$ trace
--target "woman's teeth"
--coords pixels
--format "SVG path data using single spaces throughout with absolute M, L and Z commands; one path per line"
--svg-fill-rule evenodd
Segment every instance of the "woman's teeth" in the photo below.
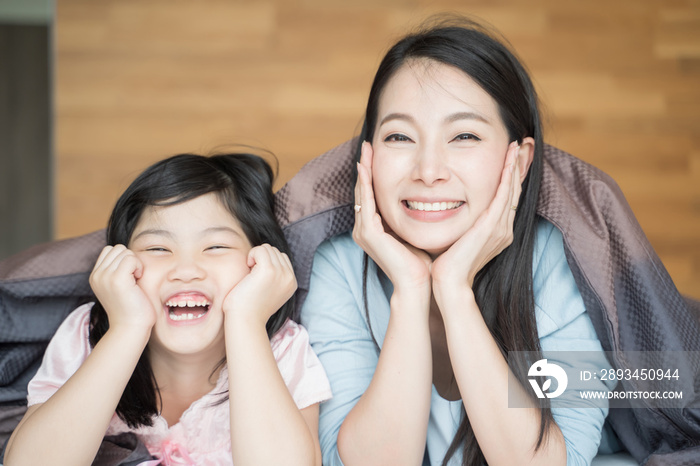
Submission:
M 427 203 L 415 201 L 406 201 L 408 208 L 412 210 L 427 211 L 441 211 L 454 209 L 460 206 L 464 203 L 463 201 L 439 202 Z

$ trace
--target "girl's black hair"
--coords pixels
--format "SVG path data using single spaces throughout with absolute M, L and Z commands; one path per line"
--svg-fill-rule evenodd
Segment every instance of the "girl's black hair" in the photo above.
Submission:
M 512 351 L 529 351 L 539 354 L 541 350 L 536 326 L 532 276 L 533 254 L 537 220 L 536 207 L 542 174 L 543 154 L 543 138 L 537 94 L 526 70 L 501 39 L 496 39 L 495 34 L 474 21 L 459 17 L 446 19 L 438 18 L 426 23 L 422 29 L 403 38 L 388 51 L 379 66 L 370 91 L 363 127 L 359 140 L 372 142 L 377 122 L 379 100 L 386 85 L 399 69 L 412 60 L 425 60 L 448 65 L 464 72 L 495 100 L 511 141 L 522 142 L 523 138 L 532 137 L 535 141 L 534 158 L 524 183 L 515 219 L 513 243 L 483 268 L 475 277 L 473 288 L 476 300 L 491 334 L 505 357 Z M 463 465 L 476 466 L 486 462 L 465 412 L 463 420 L 444 460 L 445 465 L 460 447 L 463 453 Z M 527 368 L 537 359 L 525 360 L 520 352 L 510 356 L 515 362 L 511 368 L 522 384 L 527 377 Z M 546 435 L 553 420 L 548 403 L 541 411 L 540 429 L 536 449 L 546 440 Z M 365 261 L 363 279 L 366 286 L 368 266 Z M 369 323 L 369 312 L 365 301 L 366 318 Z M 355 157 L 359 160 L 360 150 L 358 146 Z
M 275 219 L 273 211 L 273 189 L 274 173 L 269 164 L 260 156 L 244 153 L 214 155 L 209 157 L 190 154 L 177 155 L 155 163 L 138 176 L 117 201 L 109 220 L 106 233 L 108 245 L 129 244 L 133 232 L 144 210 L 150 206 L 167 206 L 179 204 L 209 193 L 216 193 L 222 204 L 238 221 L 251 244 L 255 246 L 267 243 L 289 255 L 290 251 L 282 231 Z M 160 395 L 146 348 L 142 354 L 118 404 L 116 411 L 120 418 L 133 428 L 143 425 L 151 426 L 153 417 L 159 413 Z M 100 302 L 96 301 L 91 311 L 90 344 L 94 347 L 109 328 L 108 316 Z M 290 299 L 267 321 L 266 328 L 268 336 L 272 337 L 293 314 L 294 299 Z

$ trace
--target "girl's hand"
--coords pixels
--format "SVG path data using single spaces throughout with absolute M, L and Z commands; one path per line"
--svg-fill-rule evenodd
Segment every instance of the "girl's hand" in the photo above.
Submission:
M 251 317 L 256 321 L 264 326 L 272 315 L 292 296 L 297 287 L 297 283 L 292 265 L 288 256 L 269 244 L 264 244 L 252 248 L 248 254 L 247 265 L 252 269 L 227 295 L 223 304 L 223 309 L 227 316 L 244 317 Z
M 359 213 L 356 206 L 355 221 L 353 232 L 353 239 L 375 262 L 387 275 L 397 291 L 404 290 L 412 292 L 417 291 L 430 291 L 430 257 L 424 252 L 400 240 L 391 233 L 386 231 L 385 226 L 376 208 L 372 182 L 372 164 L 373 152 L 371 144 L 367 141 L 363 142 L 360 162 L 357 166 L 358 172 L 358 178 L 355 189 L 355 205 L 360 207 Z
M 113 246 L 106 246 L 102 251 L 97 260 L 90 277 L 89 281 L 93 291 L 107 313 L 110 327 L 115 328 L 122 325 L 129 328 L 142 328 L 150 331 L 156 321 L 157 314 L 152 304 L 137 283 L 143 273 L 143 265 L 133 252 L 120 244 Z
M 475 276 L 484 266 L 512 243 L 514 219 L 518 202 L 522 188 L 520 182 L 520 170 L 518 156 L 520 148 L 516 141 L 510 144 L 501 180 L 495 196 L 488 208 L 482 213 L 471 228 L 457 241 L 434 261 L 432 269 L 433 290 L 436 300 L 439 304 L 450 298 L 454 293 L 467 287 L 471 289 Z

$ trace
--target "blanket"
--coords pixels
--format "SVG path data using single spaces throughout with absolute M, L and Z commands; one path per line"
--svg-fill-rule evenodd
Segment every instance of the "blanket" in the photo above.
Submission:
M 538 213 L 562 231 L 567 258 L 603 348 L 612 354 L 612 365 L 617 368 L 629 367 L 622 351 L 669 351 L 700 352 L 700 303 L 681 295 L 641 229 L 617 184 L 602 171 L 552 146 L 545 146 L 543 179 L 539 195 Z M 40 245 L 0 262 L 0 318 L 6 324 L 0 328 L 0 409 L 4 403 L 14 405 L 26 395 L 26 382 L 34 371 L 45 345 L 66 314 L 92 296 L 87 279 L 91 268 L 105 241 L 103 230 L 80 237 Z M 315 250 L 322 241 L 352 228 L 354 220 L 353 203 L 355 140 L 351 140 L 310 161 L 275 196 L 275 212 L 290 245 L 299 287 L 295 300 L 299 310 L 307 294 Z M 700 457 L 700 367 L 695 359 L 687 363 L 695 368 L 692 393 L 684 399 L 682 408 L 611 409 L 608 420 L 623 445 L 637 461 L 648 466 L 697 464 Z

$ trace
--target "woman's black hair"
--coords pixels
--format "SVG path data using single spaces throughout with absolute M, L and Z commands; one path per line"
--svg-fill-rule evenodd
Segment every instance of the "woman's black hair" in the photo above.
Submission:
M 151 206 L 167 206 L 179 204 L 209 193 L 215 193 L 223 205 L 238 221 L 251 244 L 255 246 L 267 243 L 289 255 L 290 251 L 280 226 L 276 222 L 273 210 L 273 189 L 274 173 L 269 164 L 260 156 L 244 153 L 215 155 L 208 157 L 190 154 L 177 155 L 158 162 L 148 168 L 135 179 L 118 200 L 109 219 L 106 233 L 108 245 L 129 244 L 133 232 L 144 210 Z M 152 426 L 153 417 L 159 413 L 160 395 L 146 348 L 142 354 L 119 402 L 116 411 L 120 418 L 133 428 L 143 425 Z M 107 315 L 102 305 L 96 300 L 91 312 L 90 344 L 94 347 L 109 328 Z M 290 299 L 267 321 L 266 328 L 268 337 L 272 337 L 293 314 L 294 300 Z
M 543 135 L 536 91 L 526 70 L 501 39 L 481 25 L 467 18 L 453 17 L 433 19 L 418 31 L 403 38 L 388 51 L 379 66 L 370 91 L 363 127 L 359 140 L 372 142 L 377 122 L 379 101 L 387 84 L 398 71 L 409 62 L 419 60 L 449 65 L 462 71 L 494 99 L 511 141 L 521 142 L 525 137 L 532 137 L 535 141 L 533 161 L 523 185 L 514 225 L 513 243 L 483 268 L 475 277 L 473 288 L 477 304 L 492 335 L 504 356 L 513 351 L 539 354 L 541 350 L 536 326 L 532 276 L 533 254 L 537 220 L 536 207 L 542 174 L 543 154 Z M 476 466 L 486 462 L 465 412 L 463 419 L 443 462 L 445 465 L 460 447 L 463 452 L 463 465 Z M 515 361 L 511 368 L 522 384 L 527 377 L 527 369 L 536 359 L 526 360 L 522 353 L 512 353 L 510 361 Z M 548 405 L 542 409 L 539 434 L 536 449 L 543 444 L 553 419 Z M 368 266 L 365 259 L 363 278 L 366 287 Z M 366 317 L 369 323 L 369 314 L 365 300 Z M 360 150 L 358 146 L 355 157 L 359 160 Z

